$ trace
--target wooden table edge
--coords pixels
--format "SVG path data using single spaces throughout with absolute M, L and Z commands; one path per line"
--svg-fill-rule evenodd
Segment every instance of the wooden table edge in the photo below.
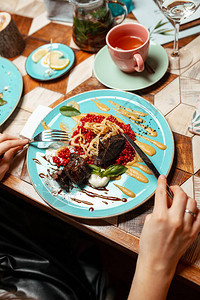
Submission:
M 125 252 L 130 256 L 137 255 L 139 251 L 139 238 L 129 233 L 124 231 L 102 219 L 89 220 L 76 218 L 63 214 L 47 205 L 40 202 L 34 196 L 29 193 L 31 184 L 16 177 L 12 175 L 8 175 L 1 184 L 1 187 L 15 194 L 26 201 L 33 205 L 38 207 L 54 216 L 59 218 L 63 221 L 68 223 L 71 225 L 104 242 L 120 249 Z M 180 261 L 177 267 L 176 276 L 180 277 L 195 285 L 200 285 L 200 269 L 194 265 L 190 265 L 183 263 L 185 262 Z

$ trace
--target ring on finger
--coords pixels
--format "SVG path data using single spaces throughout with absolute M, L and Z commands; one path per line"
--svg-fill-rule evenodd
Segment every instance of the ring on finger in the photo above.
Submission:
M 195 219 L 196 215 L 196 214 L 190 210 L 189 209 L 185 209 L 185 213 L 188 213 L 191 214 Z

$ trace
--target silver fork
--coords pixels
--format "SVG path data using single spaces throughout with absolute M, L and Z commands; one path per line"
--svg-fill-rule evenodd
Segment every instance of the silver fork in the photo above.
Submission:
M 45 130 L 41 132 L 30 140 L 29 143 L 40 142 L 54 142 L 69 141 L 70 138 L 68 133 L 65 131 L 53 129 L 51 130 Z

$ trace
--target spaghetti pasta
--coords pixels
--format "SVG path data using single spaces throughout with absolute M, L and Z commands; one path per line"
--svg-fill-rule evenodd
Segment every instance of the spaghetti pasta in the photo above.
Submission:
M 130 124 L 126 124 L 120 119 L 111 115 L 103 113 L 94 113 L 84 114 L 84 113 L 79 115 L 74 119 L 77 124 L 73 129 L 70 144 L 67 148 L 71 151 L 61 150 L 58 154 L 58 156 L 53 158 L 58 167 L 61 166 L 65 166 L 69 160 L 69 156 L 71 152 L 77 153 L 80 157 L 84 158 L 87 164 L 96 164 L 96 158 L 100 157 L 102 153 L 102 144 L 106 148 L 109 143 L 105 141 L 110 141 L 113 136 L 116 136 L 123 132 L 129 135 L 129 137 L 135 140 L 135 134 L 132 130 Z M 130 145 L 126 142 L 124 148 L 116 157 L 112 162 L 114 164 L 125 165 L 134 159 L 135 152 Z
M 117 124 L 110 121 L 106 118 L 105 117 L 101 123 L 91 122 L 87 122 L 84 124 L 84 128 L 94 133 L 94 138 L 88 143 L 85 138 L 83 133 L 82 133 L 80 129 L 79 132 L 75 135 L 73 137 L 71 141 L 71 145 L 74 146 L 78 146 L 82 147 L 85 152 L 83 156 L 84 158 L 89 157 L 91 157 L 95 155 L 98 156 L 99 150 L 99 145 L 100 141 L 102 142 L 110 137 L 118 134 L 123 131 Z

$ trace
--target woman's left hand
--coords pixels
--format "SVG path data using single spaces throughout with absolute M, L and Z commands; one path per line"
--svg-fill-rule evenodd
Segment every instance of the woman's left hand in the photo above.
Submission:
M 3 133 L 2 135 L 0 132 L 0 181 L 1 181 L 6 173 L 9 169 L 11 162 L 16 152 L 24 146 L 29 142 L 28 139 L 20 139 Z

